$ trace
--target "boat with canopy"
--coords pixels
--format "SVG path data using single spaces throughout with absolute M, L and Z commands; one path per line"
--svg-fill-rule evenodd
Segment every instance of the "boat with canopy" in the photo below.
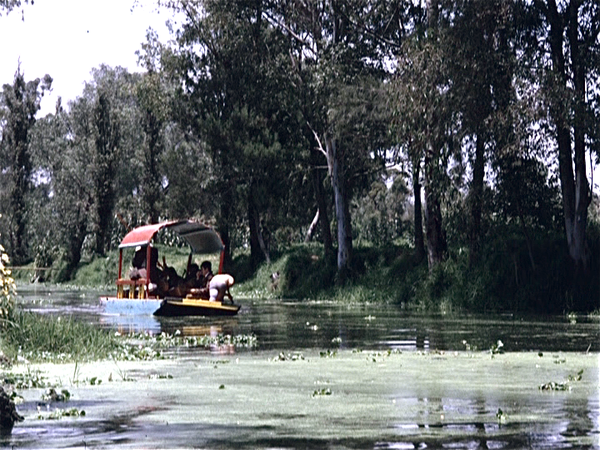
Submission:
M 206 224 L 192 220 L 175 220 L 141 226 L 132 230 L 126 234 L 119 246 L 118 276 L 116 282 L 116 297 L 102 297 L 101 302 L 108 305 L 121 304 L 123 310 L 131 309 L 135 310 L 152 308 L 155 315 L 175 316 L 192 315 L 235 315 L 241 307 L 231 300 L 227 302 L 222 298 L 216 301 L 208 299 L 208 289 L 170 289 L 165 285 L 166 262 L 161 269 L 158 259 L 158 251 L 153 244 L 154 237 L 161 231 L 170 230 L 186 242 L 191 251 L 186 271 L 189 272 L 192 255 L 219 254 L 219 265 L 217 274 L 222 274 L 225 247 L 218 233 Z M 132 263 L 132 271 L 124 274 L 124 251 L 133 249 L 135 253 Z M 224 277 L 233 283 L 233 278 L 229 276 Z

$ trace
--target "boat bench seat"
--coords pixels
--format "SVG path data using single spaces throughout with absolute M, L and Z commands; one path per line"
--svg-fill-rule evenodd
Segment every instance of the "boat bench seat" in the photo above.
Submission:
M 147 281 L 145 278 L 141 278 L 133 280 L 126 278 L 121 278 L 116 281 L 117 289 L 117 298 L 125 298 L 125 287 L 128 286 L 128 298 L 137 298 L 141 299 L 145 298 L 146 290 L 146 285 Z M 135 295 L 137 290 L 137 296 Z

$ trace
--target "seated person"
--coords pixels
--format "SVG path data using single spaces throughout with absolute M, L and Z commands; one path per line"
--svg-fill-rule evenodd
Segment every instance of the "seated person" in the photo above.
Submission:
M 200 267 L 200 271 L 197 276 L 199 283 L 199 287 L 205 288 L 209 286 L 209 282 L 213 277 L 212 266 L 210 261 L 203 261 Z
M 146 245 L 142 246 L 137 246 L 135 249 L 135 253 L 131 262 L 132 268 L 129 274 L 129 278 L 136 280 L 142 278 L 147 278 L 148 274 L 148 270 L 146 266 L 147 252 L 148 247 Z M 155 282 L 159 279 L 161 270 L 158 267 L 158 248 L 150 246 L 150 280 Z
M 183 278 L 179 277 L 179 282 L 170 289 L 169 293 L 174 296 L 179 297 L 184 297 L 194 293 L 199 287 L 198 274 L 201 272 L 197 264 L 191 263 L 193 264 L 189 264 L 186 276 Z
M 131 263 L 132 267 L 129 273 L 130 279 L 135 280 L 141 278 L 146 278 L 146 246 L 137 246 Z
M 140 246 L 136 247 L 136 251 L 132 260 L 132 268 L 129 275 L 132 280 L 145 279 L 149 280 L 148 288 L 151 293 L 159 293 L 163 291 L 166 286 L 164 279 L 163 273 L 158 266 L 158 250 L 150 244 L 150 264 L 147 264 L 147 246 Z
M 163 272 L 166 279 L 168 283 L 169 290 L 175 288 L 179 286 L 183 283 L 184 279 L 178 275 L 175 268 L 168 266 L 164 266 Z
M 190 296 L 191 296 L 203 299 L 209 299 L 209 281 L 213 278 L 212 267 L 210 261 L 204 261 L 201 263 L 200 270 L 196 274 L 196 278 L 194 288 L 190 289 Z

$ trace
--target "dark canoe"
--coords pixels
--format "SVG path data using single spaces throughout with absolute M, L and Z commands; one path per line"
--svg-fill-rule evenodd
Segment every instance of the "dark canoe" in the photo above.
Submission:
M 212 316 L 216 315 L 223 316 L 229 316 L 236 315 L 240 309 L 240 305 L 219 302 L 200 299 L 191 299 L 187 298 L 167 297 L 161 304 L 160 308 L 154 312 L 154 315 L 161 316 L 182 316 L 193 315 Z

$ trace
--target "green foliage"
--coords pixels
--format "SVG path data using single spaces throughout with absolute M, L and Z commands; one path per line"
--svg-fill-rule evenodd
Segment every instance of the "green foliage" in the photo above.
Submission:
M 236 287 L 236 296 L 256 298 L 286 298 L 324 300 L 352 303 L 387 302 L 400 304 L 408 308 L 437 313 L 451 313 L 461 311 L 484 312 L 497 311 L 522 311 L 559 314 L 568 310 L 592 311 L 597 308 L 597 296 L 599 281 L 593 276 L 575 282 L 568 269 L 570 264 L 567 251 L 559 234 L 538 235 L 532 248 L 537 265 L 532 268 L 525 239 L 518 230 L 496 230 L 494 237 L 487 241 L 483 250 L 486 255 L 483 262 L 475 267 L 470 267 L 468 251 L 464 248 L 451 251 L 448 259 L 429 271 L 426 262 L 416 263 L 409 247 L 356 247 L 351 280 L 344 286 L 335 286 L 335 264 L 327 262 L 317 246 L 296 246 L 284 252 L 270 264 L 263 264 L 252 275 L 243 279 Z M 600 248 L 600 239 L 590 239 L 590 248 Z M 279 272 L 278 282 L 274 285 L 270 275 Z M 597 256 L 590 264 L 597 268 L 599 262 Z
M 29 258 L 26 234 L 28 205 L 32 182 L 31 177 L 33 168 L 30 145 L 31 137 L 31 131 L 36 121 L 35 116 L 40 108 L 41 99 L 45 91 L 51 88 L 52 78 L 47 74 L 42 80 L 36 79 L 27 83 L 19 65 L 15 74 L 13 84 L 5 84 L 0 93 L 0 175 L 1 185 L 0 194 L 4 194 L 5 199 L 0 195 L 0 209 L 0 213 L 5 211 L 10 219 L 6 224 L 9 231 L 8 236 L 13 262 L 18 265 L 26 262 Z
M 23 390 L 24 389 L 34 389 L 45 388 L 50 385 L 45 375 L 44 376 L 40 370 L 32 370 L 28 367 L 26 372 L 22 373 L 11 373 L 13 372 L 3 373 L 1 381 L 3 385 L 12 385 L 13 389 Z
M 147 73 L 134 75 L 121 68 L 98 67 L 79 98 L 44 118 L 36 118 L 40 93 L 50 86 L 50 77 L 26 83 L 19 69 L 13 84 L 3 86 L 0 104 L 0 214 L 0 223 L 13 264 L 52 267 L 51 280 L 86 285 L 111 285 L 116 277 L 116 247 L 128 228 L 162 219 L 196 217 L 218 226 L 227 247 L 226 269 L 236 277 L 238 293 L 254 297 L 324 298 L 361 302 L 385 300 L 430 310 L 528 310 L 544 312 L 598 308 L 597 300 L 600 245 L 599 208 L 595 198 L 576 242 L 587 236 L 587 252 L 582 250 L 578 268 L 565 251 L 565 223 L 584 223 L 587 204 L 585 183 L 568 188 L 570 168 L 577 170 L 573 178 L 583 182 L 588 153 L 598 155 L 598 89 L 594 89 L 598 62 L 591 57 L 600 10 L 593 0 L 554 2 L 388 2 L 372 1 L 342 2 L 327 9 L 310 2 L 299 9 L 282 2 L 165 2 L 174 9 L 186 7 L 184 20 L 171 44 L 163 44 L 150 32 L 141 57 Z M 329 215 L 327 227 L 344 224 L 339 243 L 350 261 L 342 263 L 349 282 L 339 288 L 339 266 L 318 246 L 300 246 L 317 206 Z M 410 244 L 415 238 L 412 191 L 423 178 L 432 227 L 428 242 L 438 266 L 430 268 L 413 260 Z M 564 71 L 546 56 L 569 46 L 574 35 L 581 50 L 567 52 Z M 168 262 L 182 274 L 187 257 L 168 253 L 171 242 L 164 241 Z M 574 198 L 581 200 L 579 222 L 569 217 Z M 0 2 L 0 11 L 6 13 L 26 0 Z M 555 146 L 563 168 L 556 174 L 546 168 L 557 165 Z M 325 182 L 312 174 L 331 170 Z M 333 161 L 341 165 L 333 180 Z M 345 220 L 348 204 L 352 220 Z
M 108 253 L 105 257 L 94 257 L 88 262 L 82 262 L 79 266 L 72 283 L 81 286 L 112 286 L 117 278 L 118 262 L 118 251 L 113 251 Z M 124 260 L 124 270 L 128 270 L 127 260 Z
M 88 361 L 107 358 L 121 348 L 119 341 L 107 331 L 86 323 L 79 322 L 71 318 L 48 316 L 43 316 L 32 313 L 17 311 L 14 316 L 9 327 L 5 327 L 2 333 L 2 349 L 9 358 L 16 360 L 20 356 L 30 361 L 50 361 L 57 362 L 80 361 Z
M 11 271 L 8 267 L 9 262 L 9 258 L 1 244 L 0 247 L 0 329 L 9 326 L 9 322 L 12 318 L 14 313 L 15 306 L 16 286 Z

